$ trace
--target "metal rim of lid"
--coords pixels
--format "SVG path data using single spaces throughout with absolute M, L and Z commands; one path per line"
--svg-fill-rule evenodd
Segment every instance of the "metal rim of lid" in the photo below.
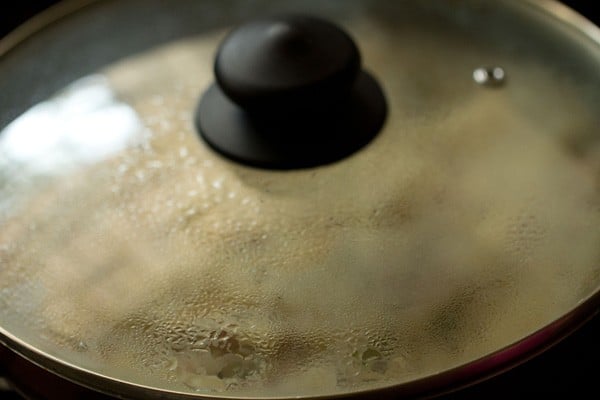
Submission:
M 351 392 L 338 395 L 302 396 L 291 396 L 281 397 L 282 400 L 305 398 L 321 399 L 346 398 L 376 399 L 398 397 L 430 397 L 456 391 L 493 377 L 524 363 L 552 347 L 582 326 L 600 312 L 600 290 L 598 290 L 561 317 L 524 338 L 494 352 L 468 363 L 434 375 L 407 382 L 380 388 Z M 257 400 L 264 397 L 196 394 L 155 388 L 107 376 L 64 361 L 35 347 L 6 331 L 0 325 L 0 345 L 4 345 L 34 364 L 65 379 L 106 395 L 139 399 L 163 399 L 168 398 L 191 399 L 206 399 Z M 55 23 L 59 23 L 63 18 L 82 10 L 101 0 L 63 0 L 32 18 L 0 40 L 0 61 L 12 50 L 45 28 Z M 526 6 L 538 9 L 557 22 L 576 30 L 600 46 L 600 28 L 582 15 L 556 0 L 524 0 Z

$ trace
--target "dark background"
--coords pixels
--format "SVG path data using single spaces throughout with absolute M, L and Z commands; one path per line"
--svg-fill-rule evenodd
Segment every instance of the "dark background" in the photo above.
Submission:
M 0 12 L 0 37 L 5 35 L 30 17 L 38 12 L 58 2 L 57 0 L 3 0 Z M 600 25 L 600 12 L 593 9 L 598 9 L 598 0 L 563 0 L 562 2 L 575 9 L 587 17 L 598 25 Z
M 0 12 L 0 37 L 2 37 L 35 14 L 58 2 L 57 0 L 4 0 L 2 4 Z
M 478 399 L 544 398 L 572 399 L 597 398 L 600 387 L 600 316 L 596 316 L 588 324 L 553 348 L 540 356 L 498 377 L 447 397 L 453 400 Z M 57 0 L 3 0 L 0 12 L 0 39 L 32 16 L 57 2 Z M 578 11 L 596 24 L 600 26 L 600 12 L 596 11 L 600 2 L 592 0 L 566 0 L 562 2 Z M 2 400 L 19 399 L 19 396 L 0 392 Z

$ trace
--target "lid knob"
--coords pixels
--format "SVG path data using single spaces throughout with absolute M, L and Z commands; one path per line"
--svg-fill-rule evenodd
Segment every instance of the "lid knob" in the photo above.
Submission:
M 349 155 L 368 143 L 382 127 L 387 112 L 383 93 L 373 78 L 361 69 L 360 55 L 357 47 L 348 34 L 335 25 L 318 18 L 299 15 L 291 15 L 277 18 L 258 20 L 241 26 L 230 33 L 218 49 L 214 67 L 216 82 L 203 95 L 196 112 L 196 125 L 201 135 L 209 145 L 222 154 L 237 161 L 254 166 L 277 169 L 305 168 L 330 163 Z
M 348 94 L 360 70 L 360 57 L 357 47 L 349 36 L 332 24 L 319 19 L 302 16 L 288 16 L 277 19 L 258 21 L 241 27 L 233 32 L 222 44 L 217 55 L 215 65 L 215 76 L 220 87 L 229 98 L 249 112 L 276 115 L 282 113 L 286 115 L 317 111 Z

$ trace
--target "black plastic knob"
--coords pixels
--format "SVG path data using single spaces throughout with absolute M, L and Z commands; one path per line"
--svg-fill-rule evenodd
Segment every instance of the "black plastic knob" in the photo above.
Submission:
M 224 41 L 217 54 L 215 65 L 215 75 L 218 85 L 230 99 L 248 111 L 269 114 L 311 112 L 320 110 L 349 93 L 360 70 L 360 57 L 357 47 L 347 34 L 333 25 L 322 20 L 303 16 L 289 16 L 276 19 L 259 21 L 245 25 L 236 30 Z
M 304 168 L 331 163 L 349 155 L 370 142 L 382 127 L 386 114 L 386 105 L 383 93 L 373 78 L 361 70 L 360 52 L 350 36 L 338 27 L 322 19 L 306 16 L 293 15 L 255 21 L 241 26 L 229 34 L 218 49 L 215 64 L 216 85 L 212 85 L 202 97 L 196 115 L 196 125 L 201 135 L 210 146 L 227 157 L 249 165 L 278 169 Z

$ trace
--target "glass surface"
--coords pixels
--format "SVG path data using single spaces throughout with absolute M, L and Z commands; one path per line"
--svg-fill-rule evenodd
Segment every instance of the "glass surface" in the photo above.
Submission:
M 599 48 L 569 27 L 558 28 L 551 18 L 518 2 L 354 1 L 331 3 L 257 1 L 252 9 L 244 2 L 170 2 L 171 14 L 156 13 L 156 19 L 196 13 L 202 32 L 187 34 L 186 27 L 162 22 L 176 31 L 170 40 L 148 39 L 134 52 L 84 74 L 8 123 L 0 134 L 0 328 L 41 351 L 79 367 L 117 379 L 158 388 L 191 393 L 271 397 L 337 394 L 406 383 L 460 366 L 512 344 L 574 309 L 600 287 L 600 183 Z M 243 18 L 299 7 L 339 22 L 356 38 L 366 67 L 383 85 L 391 112 L 382 133 L 364 150 L 336 164 L 312 169 L 281 172 L 247 168 L 221 158 L 204 145 L 193 127 L 193 113 L 202 91 L 212 82 L 212 61 L 216 47 L 231 25 Z M 101 18 L 132 6 L 111 1 L 80 12 L 78 19 Z M 501 85 L 478 85 L 472 74 L 480 68 L 501 67 L 505 74 Z M 0 83 L 10 88 L 10 53 Z M 148 2 L 150 10 L 160 10 L 159 2 Z M 16 60 L 27 55 L 26 49 L 11 56 Z M 91 46 L 107 45 L 100 37 Z

